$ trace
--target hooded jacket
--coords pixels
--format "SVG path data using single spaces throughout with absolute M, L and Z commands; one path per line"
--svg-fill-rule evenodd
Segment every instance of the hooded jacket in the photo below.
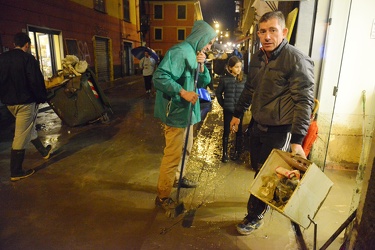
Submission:
M 47 92 L 45 86 L 44 79 L 37 61 L 31 54 L 27 53 L 20 49 L 14 49 L 0 55 L 0 98 L 2 103 L 8 105 L 16 105 L 34 103 L 32 102 L 41 103 L 47 102 Z
M 248 80 L 236 106 L 234 116 L 238 118 L 242 116 L 245 109 L 251 104 L 252 117 L 255 122 L 266 127 L 271 131 L 290 132 L 292 133 L 291 143 L 301 144 L 303 139 L 306 134 L 309 127 L 312 108 L 314 101 L 313 90 L 314 92 L 314 63 L 310 58 L 302 53 L 284 39 L 280 45 L 272 52 L 270 58 L 261 50 L 253 56 L 250 65 L 250 70 Z
M 196 91 L 194 84 L 198 66 L 196 58 L 197 53 L 205 47 L 212 39 L 216 37 L 216 32 L 210 25 L 205 22 L 200 20 L 195 22 L 190 35 L 182 42 L 174 46 L 168 50 L 163 59 L 154 73 L 153 78 L 154 87 L 157 90 L 155 103 L 154 116 L 160 119 L 165 124 L 169 126 L 184 128 L 201 121 L 200 106 L 199 101 L 196 102 L 192 110 L 191 124 L 187 124 L 190 113 L 190 103 L 178 95 L 182 88 L 188 91 Z M 198 72 L 197 88 L 204 87 L 210 83 L 211 78 L 208 69 L 204 65 L 204 72 Z

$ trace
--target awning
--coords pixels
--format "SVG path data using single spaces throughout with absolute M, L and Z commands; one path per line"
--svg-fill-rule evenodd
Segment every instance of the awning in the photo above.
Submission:
M 251 37 L 252 36 L 248 36 L 246 37 L 240 38 L 236 41 L 233 43 L 238 44 L 239 44 L 244 42 L 250 39 Z

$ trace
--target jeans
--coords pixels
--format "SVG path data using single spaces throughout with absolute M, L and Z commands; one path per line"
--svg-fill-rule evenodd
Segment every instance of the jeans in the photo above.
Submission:
M 7 106 L 8 110 L 10 111 L 15 118 L 15 127 L 14 136 L 12 144 L 12 149 L 16 150 L 20 150 L 25 149 L 26 145 L 32 140 L 38 138 L 37 132 L 35 128 L 35 122 L 37 117 L 38 109 L 38 104 L 34 103 L 29 104 L 15 105 L 11 105 Z

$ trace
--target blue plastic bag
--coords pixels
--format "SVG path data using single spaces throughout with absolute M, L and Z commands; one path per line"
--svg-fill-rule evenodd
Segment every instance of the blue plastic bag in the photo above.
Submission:
M 208 89 L 202 88 L 198 88 L 198 92 L 200 100 L 202 101 L 211 102 L 211 97 L 208 91 L 206 90 Z

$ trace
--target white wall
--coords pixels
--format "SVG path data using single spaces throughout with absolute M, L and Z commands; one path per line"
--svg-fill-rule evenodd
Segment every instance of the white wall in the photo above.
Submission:
M 375 79 L 371 73 L 375 71 L 375 39 L 370 38 L 373 20 L 375 19 L 375 0 L 332 0 L 331 11 L 332 24 L 327 28 L 327 37 L 325 45 L 325 53 L 323 59 L 319 85 L 319 94 L 320 106 L 318 119 L 319 131 L 319 139 L 313 149 L 313 160 L 321 161 L 325 155 L 328 137 L 330 137 L 328 146 L 327 161 L 339 165 L 351 164 L 356 165 L 360 161 L 362 150 L 368 151 L 370 143 L 363 145 L 362 134 L 362 126 L 365 125 L 366 129 L 367 142 L 371 141 L 373 122 L 375 113 L 374 106 L 374 97 Z M 366 119 L 364 124 L 362 117 L 363 113 L 362 90 L 366 90 Z M 336 101 L 332 94 L 334 85 L 339 87 Z M 331 120 L 334 107 L 334 114 L 331 127 Z
M 367 108 L 366 110 L 368 115 L 375 115 L 374 105 L 375 69 L 375 30 L 372 39 L 370 36 L 372 28 L 375 29 L 372 25 L 375 21 L 375 0 L 353 0 L 350 13 L 348 29 L 340 80 L 340 90 L 335 113 L 340 114 L 347 114 L 362 115 L 362 105 L 361 98 L 362 90 L 366 91 L 367 100 L 366 104 Z

